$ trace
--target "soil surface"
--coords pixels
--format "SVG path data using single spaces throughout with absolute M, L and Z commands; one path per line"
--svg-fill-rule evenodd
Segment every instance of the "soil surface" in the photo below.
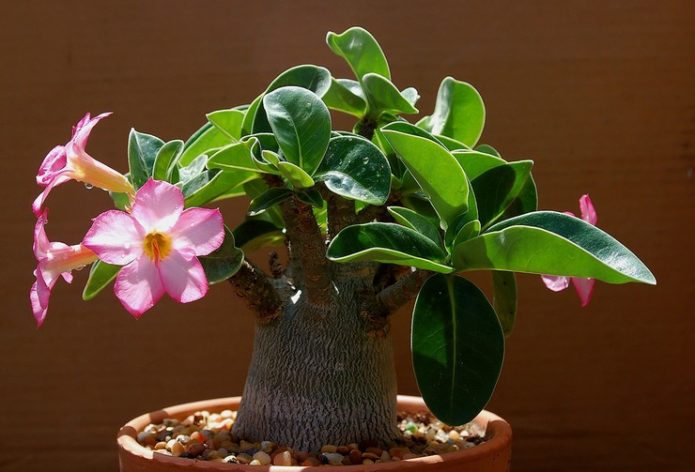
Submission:
M 231 431 L 236 418 L 236 411 L 226 410 L 219 412 L 199 411 L 181 421 L 174 419 L 164 419 L 161 423 L 149 425 L 137 435 L 138 442 L 157 453 L 200 460 L 255 465 L 299 465 L 304 466 L 327 465 L 350 465 L 388 462 L 457 451 L 477 445 L 484 441 L 485 431 L 474 423 L 452 428 L 435 419 L 431 414 L 425 413 L 412 414 L 403 412 L 398 415 L 398 426 L 403 436 L 391 444 L 380 444 L 376 441 L 341 445 L 325 444 L 319 452 L 298 451 L 267 441 L 254 443 L 236 438 Z

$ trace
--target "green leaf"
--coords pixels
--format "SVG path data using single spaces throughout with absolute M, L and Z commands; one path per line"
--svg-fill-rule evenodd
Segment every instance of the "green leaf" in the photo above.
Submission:
M 509 336 L 514 328 L 517 306 L 517 297 L 516 278 L 514 272 L 492 271 L 493 291 L 493 306 L 498 317 L 505 336 Z
M 465 82 L 458 81 L 450 77 L 446 77 L 442 82 L 439 89 L 433 114 L 425 120 L 421 120 L 419 124 L 434 134 L 447 136 L 457 140 L 471 147 L 475 145 L 482 133 L 485 121 L 485 108 L 481 96 L 473 86 Z
M 481 144 L 477 146 L 476 146 L 475 150 L 479 152 L 485 153 L 497 157 L 501 158 L 502 157 L 500 153 L 493 146 L 486 144 Z
M 211 154 L 211 150 L 219 148 L 237 141 L 227 134 L 208 122 L 190 138 L 184 145 L 184 150 L 179 160 L 180 166 L 186 166 L 199 156 L 205 154 Z
M 446 253 L 428 238 L 407 227 L 391 223 L 368 223 L 350 226 L 342 230 L 331 242 L 327 251 L 327 257 L 331 260 L 338 262 L 373 261 L 414 267 L 439 272 L 448 273 L 454 270 L 445 264 Z
M 462 242 L 477 236 L 480 234 L 481 229 L 481 225 L 480 221 L 476 219 L 476 220 L 469 221 L 462 226 L 455 235 L 449 247 L 455 247 Z
M 233 230 L 234 237 L 238 246 L 249 251 L 265 245 L 280 244 L 284 241 L 285 237 L 282 231 L 282 228 L 278 228 L 274 223 L 266 220 L 254 218 L 249 218 L 243 222 Z
M 486 232 L 455 247 L 453 253 L 454 266 L 459 270 L 485 269 L 591 278 L 614 284 L 633 282 L 655 284 L 656 280 L 650 271 L 635 255 L 619 242 L 598 228 L 577 218 L 556 212 L 542 211 L 526 214 L 495 224 Z
M 283 87 L 265 96 L 263 101 L 273 132 L 281 150 L 288 161 L 299 166 L 311 176 L 318 167 L 328 146 L 331 130 L 331 120 L 329 111 L 321 100 L 313 93 L 305 89 L 297 87 Z
M 276 174 L 277 173 L 270 165 L 261 163 L 254 158 L 250 146 L 253 146 L 254 141 L 248 141 L 231 144 L 222 148 L 212 154 L 207 162 L 208 169 L 215 169 L 215 168 L 232 171 L 237 170 L 241 170 L 251 172 L 255 172 Z
M 315 175 L 318 180 L 325 182 L 327 188 L 333 192 L 348 199 L 356 200 L 375 205 L 381 205 L 385 203 L 390 193 L 391 175 L 390 167 L 386 158 L 378 148 L 370 142 L 363 138 L 351 136 L 340 136 L 331 139 L 324 158 Z
M 99 260 L 98 260 L 92 264 L 87 282 L 84 288 L 82 295 L 83 300 L 88 301 L 94 298 L 97 294 L 111 283 L 116 277 L 121 267 L 121 266 L 109 264 Z
M 245 112 L 237 109 L 230 109 L 226 110 L 220 110 L 209 113 L 206 116 L 209 122 L 220 131 L 235 141 L 240 139 L 242 134 L 241 127 Z
M 418 109 L 413 106 L 406 96 L 403 95 L 391 81 L 380 75 L 372 73 L 368 73 L 363 78 L 362 82 L 365 95 L 369 104 L 369 110 L 368 114 L 376 118 L 383 113 L 404 114 L 413 114 L 418 113 Z
M 410 209 L 397 206 L 390 206 L 386 209 L 393 217 L 400 224 L 410 228 L 432 240 L 436 245 L 441 246 L 442 242 L 440 231 L 438 227 L 437 222 Z
M 248 214 L 252 216 L 256 215 L 262 212 L 276 204 L 286 200 L 292 196 L 292 191 L 285 188 L 274 187 L 270 188 L 250 202 L 248 210 Z
M 297 198 L 301 201 L 315 208 L 319 208 L 320 209 L 324 207 L 325 203 L 322 197 L 320 192 L 315 188 L 311 188 L 296 193 Z
M 446 136 L 442 135 L 434 135 L 435 138 L 451 151 L 470 150 L 470 147 L 456 140 Z
M 493 168 L 485 172 L 471 181 L 471 186 L 476 196 L 478 208 L 478 217 L 484 229 L 497 219 L 520 193 L 529 177 L 533 163 L 533 161 L 528 160 L 514 162 Z
M 327 93 L 323 96 L 323 100 L 328 108 L 350 114 L 358 118 L 362 118 L 366 112 L 367 104 L 362 90 L 358 82 L 345 79 L 332 79 L 330 88 Z
M 504 336 L 495 312 L 484 295 L 474 284 L 459 276 L 435 274 L 427 280 L 420 291 L 413 312 L 411 339 L 412 360 L 418 386 L 425 402 L 434 415 L 444 423 L 454 426 L 469 422 L 485 407 L 493 393 L 500 374 L 504 356 Z
M 243 184 L 244 191 L 251 201 L 252 200 L 264 194 L 270 187 L 261 179 L 255 179 Z M 253 219 L 262 219 L 273 222 L 277 227 L 284 228 L 285 225 L 282 213 L 278 207 L 269 207 L 262 213 L 253 217 Z
M 281 175 L 292 184 L 293 187 L 297 189 L 312 187 L 315 183 L 311 176 L 300 167 L 290 162 L 284 161 L 279 161 L 276 165 Z
M 114 192 L 109 192 L 109 196 L 112 198 L 115 208 L 124 211 L 127 209 L 130 204 L 130 197 L 126 193 Z
M 206 167 L 208 156 L 203 154 L 199 156 L 187 165 L 179 169 L 179 176 L 181 182 L 185 183 L 197 177 L 202 173 L 206 172 Z
M 536 185 L 531 174 L 528 179 L 519 193 L 519 194 L 509 205 L 502 216 L 501 215 L 500 220 L 504 220 L 527 213 L 537 211 L 538 199 Z
M 206 256 L 200 256 L 199 259 L 204 270 L 209 284 L 214 284 L 226 280 L 238 271 L 244 259 L 244 255 L 243 251 L 236 247 L 233 233 L 225 226 L 225 238 L 222 244 L 218 249 Z
M 357 78 L 361 80 L 363 76 L 369 73 L 373 73 L 378 74 L 388 79 L 391 78 L 388 64 L 384 54 L 381 48 L 373 36 L 367 31 L 360 27 L 353 27 L 340 34 L 330 32 L 327 34 L 326 41 L 330 49 L 337 55 L 345 59 Z
M 207 171 L 195 178 L 185 183 L 182 188 L 184 194 L 186 207 L 196 207 L 201 206 L 216 200 L 228 192 L 244 183 L 258 178 L 257 174 L 249 172 L 239 171 L 229 172 L 216 169 Z
M 152 135 L 138 132 L 132 128 L 129 135 L 128 150 L 129 174 L 132 182 L 136 189 L 140 188 L 151 176 L 157 154 L 160 149 L 164 144 L 164 141 Z
M 171 171 L 176 164 L 182 152 L 184 143 L 180 140 L 173 140 L 165 144 L 159 149 L 155 158 L 152 174 L 152 177 L 157 180 L 168 181 L 171 175 Z
M 429 197 L 442 222 L 441 225 L 444 229 L 468 208 L 469 190 L 468 181 L 463 170 L 454 157 L 443 147 L 428 139 L 391 130 L 387 127 L 382 129 L 383 134 L 395 151 L 403 161 L 421 188 Z
M 507 163 L 504 159 L 485 153 L 477 151 L 453 151 L 452 154 L 459 163 L 468 177 L 471 181 L 487 171 L 496 167 L 506 165 Z
M 242 124 L 242 129 L 247 130 L 245 134 L 253 133 L 268 132 L 271 130 L 265 109 L 262 102 L 264 95 L 283 87 L 292 86 L 304 88 L 314 93 L 319 97 L 323 97 L 328 91 L 331 85 L 331 79 L 330 72 L 325 68 L 313 65 L 300 65 L 291 68 L 280 74 L 267 88 L 263 94 L 254 100 L 247 111 Z

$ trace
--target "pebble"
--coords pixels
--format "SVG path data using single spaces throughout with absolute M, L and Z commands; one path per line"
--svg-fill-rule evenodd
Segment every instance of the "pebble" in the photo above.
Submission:
M 208 461 L 265 466 L 283 466 L 298 465 L 303 466 L 376 464 L 410 459 L 435 454 L 443 454 L 473 447 L 484 442 L 485 431 L 473 423 L 455 428 L 447 426 L 426 413 L 410 414 L 402 413 L 398 415 L 398 427 L 403 436 L 388 444 L 381 444 L 373 440 L 347 444 L 328 444 L 321 447 L 318 453 L 293 450 L 270 441 L 252 442 L 237 438 L 231 431 L 236 418 L 236 411 L 224 410 L 220 412 L 199 411 L 182 420 L 168 418 L 157 424 L 150 424 L 135 436 L 141 445 L 162 454 Z

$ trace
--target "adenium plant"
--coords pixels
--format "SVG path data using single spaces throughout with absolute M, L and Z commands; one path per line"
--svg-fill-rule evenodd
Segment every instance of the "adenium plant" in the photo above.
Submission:
M 304 450 L 371 439 L 387 441 L 396 436 L 396 386 L 389 326 L 391 314 L 415 297 L 411 335 L 412 360 L 420 391 L 436 417 L 454 426 L 470 421 L 489 401 L 501 371 L 506 336 L 512 331 L 517 305 L 515 273 L 540 274 L 551 290 L 566 289 L 571 278 L 586 306 L 595 280 L 616 284 L 631 282 L 656 283 L 648 268 L 622 244 L 595 226 L 596 216 L 588 196 L 581 197 L 582 219 L 566 213 L 538 210 L 531 160 L 505 160 L 493 146 L 479 143 L 485 120 L 484 100 L 470 84 L 447 77 L 441 83 L 433 113 L 416 121 L 403 118 L 417 114 L 418 91 L 395 86 L 383 50 L 368 32 L 355 26 L 340 34 L 327 34 L 328 47 L 351 67 L 354 78 L 335 78 L 326 68 L 305 64 L 283 71 L 251 104 L 214 111 L 189 139 L 167 141 L 132 129 L 128 143 L 128 173 L 123 175 L 89 156 L 85 150 L 90 131 L 106 114 L 80 119 L 68 144 L 52 149 L 42 164 L 36 181 L 45 188 L 32 207 L 37 218 L 34 240 L 37 268 L 30 298 L 38 325 L 44 323 L 51 290 L 61 276 L 70 283 L 72 270 L 92 263 L 83 296 L 88 301 L 115 279 L 114 292 L 127 311 L 138 318 L 166 294 L 183 304 L 202 298 L 210 285 L 227 280 L 258 316 L 253 356 L 234 433 L 250 441 L 269 440 Z M 43 229 L 47 219 L 46 198 L 52 187 L 73 179 L 111 192 L 116 208 L 98 215 L 80 243 L 72 246 L 50 241 Z M 246 219 L 224 223 L 219 210 L 203 208 L 226 198 L 249 197 Z M 243 254 L 264 245 L 286 247 L 288 262 L 284 267 L 273 252 L 268 274 Z M 492 280 L 492 303 L 464 274 L 489 270 Z M 333 130 L 331 112 L 351 114 L 357 122 L 351 130 Z

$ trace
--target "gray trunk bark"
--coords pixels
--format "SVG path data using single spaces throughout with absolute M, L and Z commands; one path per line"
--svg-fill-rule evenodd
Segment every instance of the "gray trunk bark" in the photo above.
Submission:
M 257 324 L 252 360 L 234 430 L 238 437 L 252 441 L 268 440 L 304 451 L 315 451 L 325 444 L 344 445 L 369 439 L 382 443 L 397 437 L 396 418 L 396 384 L 391 337 L 387 334 L 379 336 L 370 334 L 366 319 L 360 313 L 362 299 L 354 284 L 342 283 L 331 307 L 323 308 L 309 305 L 303 295 L 294 303 L 288 301 L 280 318 L 268 325 Z

